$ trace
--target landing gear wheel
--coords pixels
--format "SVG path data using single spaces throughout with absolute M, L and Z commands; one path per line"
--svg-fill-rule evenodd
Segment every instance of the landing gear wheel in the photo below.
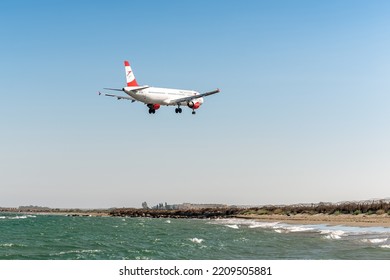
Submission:
M 191 113 L 194 115 L 197 113 L 194 111 Z
M 175 108 L 175 113 L 182 113 L 182 109 L 179 107 L 177 108 Z
M 155 109 L 149 109 L 149 114 L 155 114 Z

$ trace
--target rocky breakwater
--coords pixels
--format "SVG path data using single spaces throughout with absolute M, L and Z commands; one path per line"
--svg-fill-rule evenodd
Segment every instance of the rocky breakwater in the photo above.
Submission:
M 175 210 L 168 210 L 146 209 L 122 208 L 112 210 L 109 214 L 110 216 L 133 217 L 139 217 L 162 218 L 186 218 L 207 219 L 230 218 L 240 213 L 243 210 L 236 208 L 207 208 L 197 209 Z

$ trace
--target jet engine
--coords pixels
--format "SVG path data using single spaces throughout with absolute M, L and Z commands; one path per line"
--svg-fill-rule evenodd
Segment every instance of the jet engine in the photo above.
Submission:
M 160 104 L 148 104 L 147 107 L 154 110 L 158 110 L 160 108 Z
M 188 107 L 192 109 L 197 109 L 199 108 L 201 104 L 199 102 L 195 102 L 195 104 L 193 101 L 189 101 L 187 104 Z

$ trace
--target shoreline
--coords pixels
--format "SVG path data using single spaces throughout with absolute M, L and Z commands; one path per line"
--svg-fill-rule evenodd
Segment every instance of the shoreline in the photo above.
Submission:
M 4 213 L 11 213 L 27 215 L 59 215 L 73 217 L 125 217 L 129 218 L 138 217 L 152 218 L 189 219 L 225 219 L 234 218 L 250 220 L 254 220 L 262 222 L 277 222 L 291 224 L 300 224 L 304 225 L 313 224 L 324 224 L 334 226 L 341 226 L 374 227 L 390 227 L 390 215 L 386 214 L 379 215 L 375 214 L 368 215 L 364 214 L 355 215 L 349 214 L 341 214 L 337 215 L 333 214 L 295 214 L 291 215 L 277 214 L 260 214 L 222 213 L 219 215 L 211 214 L 197 213 L 197 211 L 186 211 L 185 213 L 153 211 L 147 211 L 137 210 L 118 214 L 106 211 L 92 211 L 15 211 L 1 211 Z
M 310 215 L 306 214 L 299 214 L 287 216 L 288 215 L 279 215 L 275 214 L 271 215 L 257 215 L 252 214 L 248 215 L 236 215 L 235 218 L 246 219 L 251 219 L 263 222 L 278 222 L 290 224 L 301 224 L 305 225 L 312 224 L 324 224 L 334 226 L 342 226 L 373 227 L 390 227 L 390 215 L 385 214 L 383 215 L 366 215 L 362 214 L 358 215 L 344 214 L 337 215 L 319 214 Z

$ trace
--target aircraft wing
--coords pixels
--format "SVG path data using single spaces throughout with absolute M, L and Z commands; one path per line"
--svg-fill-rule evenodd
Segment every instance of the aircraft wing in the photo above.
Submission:
M 131 100 L 131 102 L 135 102 L 136 100 L 133 98 L 129 96 L 122 96 L 110 94 L 101 93 L 99 90 L 98 94 L 101 95 L 103 94 L 105 96 L 117 98 L 118 100 L 123 99 L 127 100 Z
M 200 98 L 202 97 L 211 95 L 220 92 L 220 91 L 221 90 L 217 89 L 215 90 L 201 94 L 197 95 L 190 96 L 182 98 L 174 99 L 170 101 L 173 103 L 178 103 L 176 104 L 183 102 L 190 101 L 194 99 Z

